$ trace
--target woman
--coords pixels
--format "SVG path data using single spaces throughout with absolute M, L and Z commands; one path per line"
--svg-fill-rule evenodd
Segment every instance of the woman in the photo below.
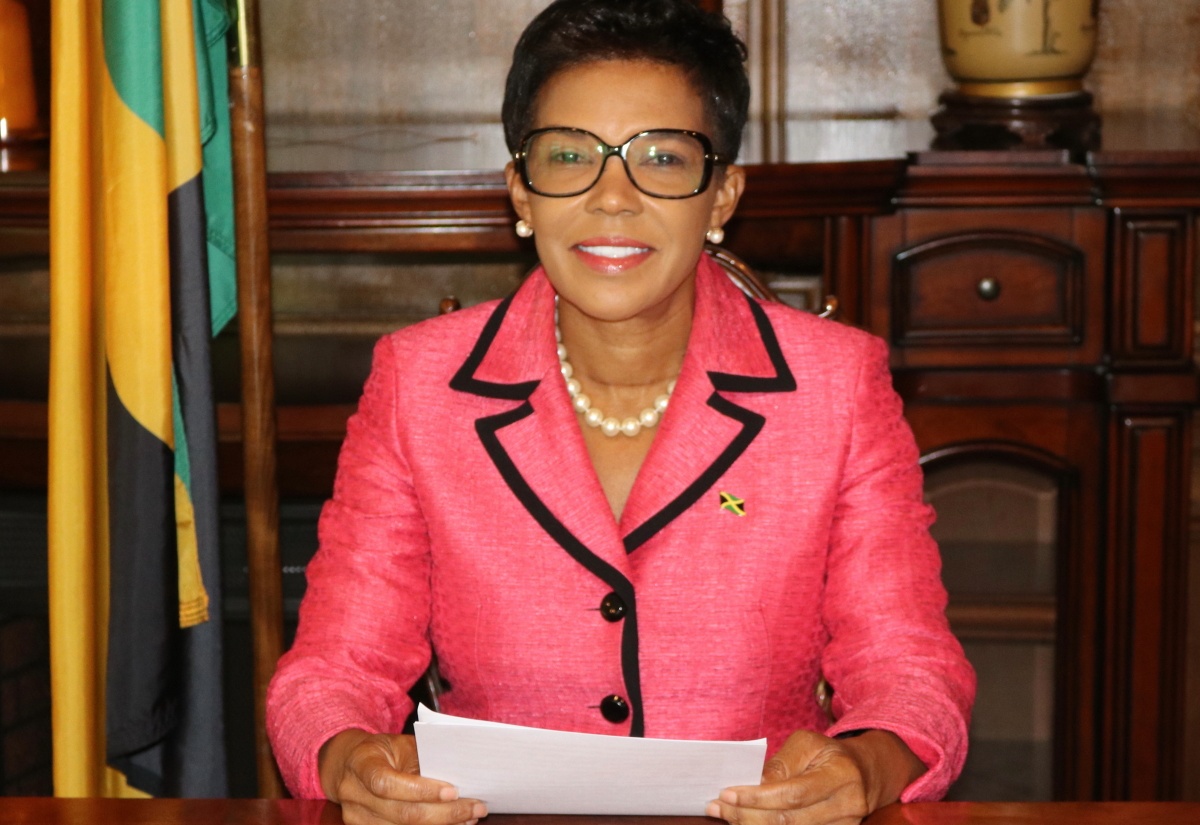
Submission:
M 521 234 L 534 236 L 542 265 L 511 297 L 410 327 L 383 339 L 341 455 L 333 499 L 325 509 L 295 645 L 281 662 L 270 692 L 270 728 L 278 759 L 293 793 L 341 801 L 346 820 L 466 824 L 486 815 L 486 805 L 419 773 L 412 738 L 395 735 L 412 707 L 406 693 L 436 651 L 449 685 L 443 709 L 461 715 L 550 728 L 653 737 L 728 739 L 769 737 L 770 757 L 760 786 L 725 789 L 708 813 L 735 823 L 852 821 L 895 799 L 931 798 L 942 794 L 961 768 L 975 680 L 943 616 L 945 599 L 913 442 L 890 384 L 884 344 L 857 330 L 743 297 L 702 250 L 734 212 L 745 181 L 735 159 L 749 99 L 742 46 L 723 21 L 682 0 L 557 0 L 533 21 L 516 47 L 504 105 L 504 127 L 514 158 L 505 171 Z M 814 694 L 822 674 L 834 686 L 836 723 L 830 725 Z

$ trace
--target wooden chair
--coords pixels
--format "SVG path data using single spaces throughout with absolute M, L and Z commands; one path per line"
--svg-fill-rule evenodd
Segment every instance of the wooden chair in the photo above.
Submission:
M 782 302 L 778 296 L 748 265 L 735 255 L 724 248 L 710 245 L 708 251 L 731 279 L 743 292 L 751 297 L 774 302 Z M 839 310 L 839 304 L 836 296 L 830 295 L 824 298 L 822 311 L 818 315 L 824 318 L 836 318 Z

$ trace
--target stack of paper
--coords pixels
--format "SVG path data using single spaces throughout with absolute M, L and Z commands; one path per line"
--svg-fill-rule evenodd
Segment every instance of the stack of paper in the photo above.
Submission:
M 683 741 L 572 733 L 473 720 L 437 713 L 421 705 L 415 727 L 421 774 L 454 784 L 461 796 L 483 800 L 492 813 L 639 815 L 672 815 L 703 816 L 707 805 L 727 786 L 759 784 L 766 751 L 766 740 L 742 741 Z

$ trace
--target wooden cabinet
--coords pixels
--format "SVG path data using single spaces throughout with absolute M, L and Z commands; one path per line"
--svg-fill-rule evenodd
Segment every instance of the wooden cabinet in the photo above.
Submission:
M 837 295 L 845 322 L 863 326 L 889 341 L 898 390 L 920 445 L 933 499 L 940 503 L 952 600 L 950 618 L 985 676 L 977 731 L 985 775 L 1004 776 L 1015 753 L 1028 770 L 1008 785 L 963 792 L 1068 798 L 1171 798 L 1180 794 L 1184 752 L 1186 575 L 1192 412 L 1198 398 L 1193 335 L 1197 216 L 1200 212 L 1200 140 L 1193 135 L 1164 148 L 1153 141 L 1118 140 L 1084 159 L 1057 152 L 895 154 L 878 160 L 750 165 L 746 198 L 728 229 L 727 244 L 797 303 L 811 302 L 811 293 Z M 410 312 L 432 314 L 445 284 L 472 285 L 475 273 L 503 269 L 473 296 L 503 289 L 532 259 L 532 248 L 511 234 L 512 214 L 498 173 L 330 172 L 278 169 L 270 174 L 269 209 L 277 282 L 285 285 L 289 268 L 320 267 L 303 311 L 277 313 L 280 390 L 280 487 L 291 500 L 310 500 L 328 493 L 337 449 L 375 336 L 396 317 L 377 311 L 379 289 L 430 292 Z M 37 489 L 45 480 L 33 458 L 44 447 L 44 323 L 0 305 L 0 347 L 24 346 L 29 358 L 0 360 L 0 489 Z M 0 177 L 0 295 L 22 277 L 25 291 L 43 289 L 46 247 L 46 175 L 24 171 Z M 240 488 L 237 404 L 221 405 L 223 486 L 232 495 Z M 452 279 L 426 278 L 422 266 L 448 263 L 461 268 Z M 408 268 L 410 280 L 391 281 L 393 271 Z M 323 371 L 314 351 L 341 371 Z
M 994 589 L 1017 566 L 1033 564 L 1032 554 L 995 540 L 1022 531 L 993 520 L 1028 518 L 1023 550 L 1038 543 L 1038 526 L 1018 502 L 1000 507 L 995 500 L 1011 495 L 1014 473 L 972 486 L 973 498 L 953 495 L 963 476 L 953 477 L 946 498 L 979 520 L 973 538 L 954 525 L 953 563 L 974 569 L 951 584 L 951 620 L 964 644 L 1007 647 L 986 659 L 975 723 L 1008 712 L 1006 692 L 1054 707 L 1045 735 L 1049 758 L 1038 757 L 1036 719 L 1026 727 L 1026 750 L 1014 773 L 1034 773 L 1022 787 L 1049 790 L 1059 798 L 1151 798 L 1177 795 L 1181 782 L 1188 497 L 1192 406 L 1197 398 L 1192 335 L 1196 198 L 1171 184 L 1169 193 L 1153 183 L 1195 176 L 1195 157 L 1183 154 L 1146 163 L 1111 152 L 1076 163 L 1065 155 L 916 154 L 897 195 L 897 211 L 871 221 L 868 313 L 864 324 L 891 342 L 896 382 L 921 449 L 932 496 L 939 495 L 938 478 L 953 467 L 974 467 L 977 480 L 1008 466 L 1025 474 L 1025 500 L 1046 494 L 1053 565 L 1047 583 L 1017 592 Z M 1052 656 L 1054 676 L 1037 695 L 1035 668 L 1020 666 L 1022 657 Z M 963 513 L 942 513 L 958 523 Z

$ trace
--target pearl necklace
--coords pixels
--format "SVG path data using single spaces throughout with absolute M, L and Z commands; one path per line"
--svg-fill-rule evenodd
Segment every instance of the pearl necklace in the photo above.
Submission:
M 666 392 L 656 397 L 652 406 L 642 410 L 637 417 L 632 417 L 622 420 L 606 415 L 599 409 L 593 406 L 591 400 L 582 390 L 580 382 L 573 377 L 573 369 L 568 360 L 568 353 L 562 342 L 562 336 L 559 327 L 556 297 L 555 320 L 555 331 L 559 364 L 574 410 L 584 416 L 584 422 L 590 427 L 599 428 L 605 436 L 614 437 L 620 433 L 630 437 L 636 437 L 643 428 L 652 428 L 657 424 L 668 405 L 670 397 L 676 385 L 676 381 L 672 380 L 668 383 Z

